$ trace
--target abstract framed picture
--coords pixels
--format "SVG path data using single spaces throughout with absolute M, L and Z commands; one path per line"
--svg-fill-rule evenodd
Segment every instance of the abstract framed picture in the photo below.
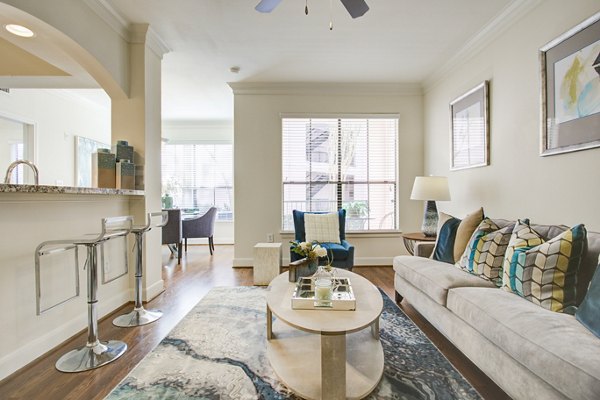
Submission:
M 450 103 L 451 127 L 451 161 L 450 170 L 456 170 L 485 166 L 489 165 L 489 81 L 484 81 Z
M 600 147 L 600 12 L 588 19 L 549 43 L 540 49 L 541 75 L 541 156 L 546 156 Z

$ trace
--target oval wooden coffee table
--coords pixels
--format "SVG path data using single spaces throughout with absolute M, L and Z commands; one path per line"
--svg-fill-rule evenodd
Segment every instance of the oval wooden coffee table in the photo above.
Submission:
M 364 277 L 338 268 L 335 275 L 350 278 L 356 299 L 356 311 L 310 310 L 293 310 L 290 305 L 295 284 L 288 281 L 288 272 L 281 274 L 274 279 L 269 286 L 270 291 L 267 295 L 267 355 L 272 366 L 279 379 L 296 394 L 307 399 L 360 399 L 366 397 L 378 384 L 383 373 L 384 361 L 383 351 L 379 336 L 379 320 L 383 307 L 383 299 L 378 289 Z M 277 318 L 273 324 L 273 313 Z

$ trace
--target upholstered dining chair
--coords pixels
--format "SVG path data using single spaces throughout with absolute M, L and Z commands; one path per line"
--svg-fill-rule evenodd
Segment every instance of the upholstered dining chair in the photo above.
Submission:
M 334 242 L 320 242 L 321 246 L 327 250 L 330 260 L 333 256 L 333 267 L 346 269 L 352 271 L 354 260 L 354 246 L 345 240 L 345 230 L 346 210 L 341 208 L 338 212 L 339 238 L 338 243 Z M 302 242 L 307 240 L 305 218 L 305 214 L 328 214 L 320 212 L 305 212 L 297 210 L 293 210 L 293 216 L 295 231 L 295 241 Z M 291 262 L 301 259 L 303 257 L 290 250 Z
M 214 241 L 213 237 L 214 233 L 214 227 L 217 214 L 217 207 L 211 207 L 204 215 L 183 220 L 183 235 L 185 246 L 185 250 L 187 253 L 187 240 L 193 238 L 208 238 L 209 250 L 211 255 L 214 253 Z
M 168 209 L 168 223 L 162 227 L 162 245 L 167 244 L 173 254 L 177 253 L 178 263 L 179 265 L 181 263 L 182 253 L 182 228 L 181 209 Z

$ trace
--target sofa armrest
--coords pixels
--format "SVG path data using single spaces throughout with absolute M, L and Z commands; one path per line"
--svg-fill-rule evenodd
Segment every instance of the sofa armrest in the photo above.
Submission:
M 425 242 L 421 241 L 419 242 L 415 242 L 414 247 L 414 255 L 417 256 L 422 257 L 429 258 L 430 256 L 433 252 L 435 246 L 435 242 Z

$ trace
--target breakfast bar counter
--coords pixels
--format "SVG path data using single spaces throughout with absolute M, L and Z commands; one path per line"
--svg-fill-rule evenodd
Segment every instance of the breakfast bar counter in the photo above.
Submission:
M 145 191 L 141 190 L 105 188 L 76 187 L 64 186 L 40 185 L 7 184 L 6 184 L 0 184 L 0 193 L 32 193 L 55 194 L 84 194 L 107 195 L 124 195 L 143 196 Z

